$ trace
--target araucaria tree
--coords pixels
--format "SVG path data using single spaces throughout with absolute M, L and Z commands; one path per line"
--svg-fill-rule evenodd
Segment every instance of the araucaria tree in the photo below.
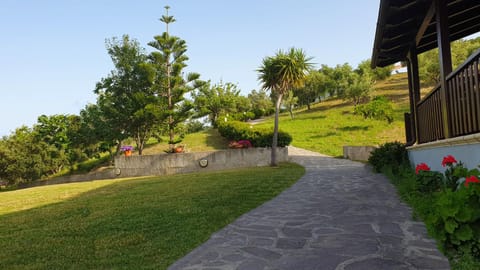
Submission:
M 183 77 L 183 69 L 187 66 L 186 62 L 189 58 L 184 54 L 187 50 L 186 42 L 178 37 L 169 35 L 169 24 L 175 22 L 174 17 L 168 15 L 169 6 L 165 6 L 166 14 L 159 20 L 166 24 L 166 31 L 161 35 L 155 36 L 153 41 L 147 44 L 157 50 L 150 54 L 150 59 L 156 71 L 156 75 L 154 83 L 154 89 L 155 95 L 159 100 L 159 104 L 165 104 L 166 108 L 162 113 L 165 117 L 166 128 L 168 133 L 170 149 L 173 153 L 174 145 L 182 140 L 176 137 L 176 129 L 178 125 L 188 119 L 193 113 L 193 106 L 191 102 L 185 98 L 185 94 L 190 92 L 199 87 L 204 83 L 199 80 L 199 74 L 195 73 L 190 73 Z
M 263 60 L 262 64 L 257 71 L 259 74 L 258 79 L 262 84 L 262 88 L 266 90 L 270 90 L 275 97 L 276 95 L 274 129 L 271 153 L 271 166 L 277 166 L 276 150 L 278 142 L 279 116 L 280 106 L 284 95 L 288 94 L 289 91 L 302 86 L 303 83 L 308 72 L 312 67 L 311 58 L 306 56 L 305 52 L 300 49 L 291 48 L 287 51 L 279 50 L 275 56 L 265 57 Z

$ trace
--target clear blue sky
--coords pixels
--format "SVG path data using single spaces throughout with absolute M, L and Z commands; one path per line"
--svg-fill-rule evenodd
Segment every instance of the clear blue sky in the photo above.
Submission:
M 105 39 L 127 34 L 136 39 L 149 51 L 147 43 L 165 30 L 164 25 L 158 20 L 164 13 L 164 5 L 170 5 L 170 12 L 177 20 L 170 28 L 170 33 L 187 41 L 188 71 L 198 72 L 204 80 L 231 82 L 236 83 L 245 95 L 258 87 L 256 70 L 265 56 L 273 55 L 278 49 L 287 49 L 292 46 L 304 49 L 317 65 L 324 64 L 331 66 L 347 62 L 354 66 L 371 56 L 378 9 L 379 0 L 341 0 L 329 1 L 307 0 L 244 0 L 240 1 L 210 0 L 201 1 L 195 0 L 136 0 L 0 0 L 0 87 L 2 103 L 0 107 L 0 136 L 7 135 L 22 125 L 32 126 L 39 115 L 76 114 L 89 103 L 95 103 L 96 98 L 93 92 L 96 83 L 110 72 L 112 65 L 105 48 Z

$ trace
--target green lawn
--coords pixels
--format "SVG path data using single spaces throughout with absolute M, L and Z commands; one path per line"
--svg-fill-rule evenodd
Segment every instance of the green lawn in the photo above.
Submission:
M 216 129 L 207 129 L 198 133 L 187 134 L 183 140 L 180 144 L 185 145 L 185 150 L 188 152 L 198 152 L 219 150 L 228 148 L 228 142 L 225 138 L 221 137 Z M 148 145 L 144 150 L 144 155 L 163 153 L 167 150 L 169 146 L 166 142 L 158 143 L 155 142 Z M 164 140 L 167 141 L 167 139 Z
M 304 174 L 304 168 L 294 164 L 283 164 L 277 168 L 268 167 L 219 172 L 146 178 L 109 180 L 41 187 L 0 193 L 0 269 L 163 269 L 195 247 L 207 240 L 211 234 L 228 224 L 241 215 L 277 195 L 292 184 Z
M 339 99 L 327 100 L 313 105 L 311 110 L 302 109 L 295 112 L 295 118 L 291 119 L 288 113 L 282 114 L 280 118 L 280 129 L 291 134 L 293 138 L 292 145 L 332 156 L 343 156 L 343 145 L 361 146 L 368 145 L 378 145 L 388 142 L 398 141 L 405 142 L 404 118 L 404 113 L 409 111 L 407 78 L 406 74 L 396 74 L 386 80 L 377 83 L 372 94 L 374 96 L 380 95 L 385 96 L 393 102 L 394 110 L 394 122 L 390 124 L 384 121 L 365 119 L 362 116 L 353 114 L 354 108 L 350 103 Z M 258 126 L 264 126 L 273 127 L 273 118 L 268 118 Z M 422 89 L 422 93 L 427 93 L 428 87 Z
M 309 111 L 296 112 L 294 120 L 287 113 L 280 116 L 280 129 L 291 134 L 293 138 L 292 145 L 333 156 L 342 156 L 343 152 L 343 145 L 350 145 L 357 146 L 366 145 L 378 145 L 386 142 L 395 141 L 405 141 L 403 118 L 403 109 L 396 105 L 397 108 L 394 122 L 389 124 L 385 121 L 366 119 L 358 115 L 353 114 L 353 106 L 350 105 L 340 100 L 330 100 L 316 105 Z M 273 127 L 273 119 L 268 119 L 263 123 L 258 125 Z

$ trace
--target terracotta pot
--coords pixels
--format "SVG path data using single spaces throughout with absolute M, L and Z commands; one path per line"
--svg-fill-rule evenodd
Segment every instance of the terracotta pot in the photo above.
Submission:
M 183 146 L 179 146 L 174 149 L 176 153 L 182 153 L 184 150 Z
M 132 155 L 132 151 L 130 150 L 126 150 L 124 153 L 125 156 L 127 157 Z

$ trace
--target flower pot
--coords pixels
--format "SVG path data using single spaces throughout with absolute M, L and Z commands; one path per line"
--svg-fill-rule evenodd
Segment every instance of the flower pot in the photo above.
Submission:
M 184 147 L 183 146 L 179 146 L 174 149 L 175 151 L 175 153 L 182 153 L 184 151 Z
M 124 151 L 125 158 L 126 157 L 128 157 L 132 155 L 132 151 L 131 150 L 128 150 Z

